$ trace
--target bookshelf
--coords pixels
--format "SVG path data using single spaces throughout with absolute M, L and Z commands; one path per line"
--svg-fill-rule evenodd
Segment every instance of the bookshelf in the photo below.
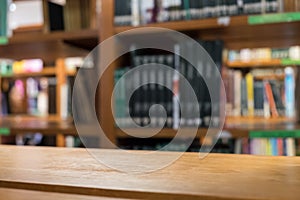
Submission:
M 199 38 L 205 40 L 211 40 L 220 39 L 224 41 L 225 47 L 227 49 L 257 48 L 266 47 L 285 47 L 300 44 L 298 33 L 300 29 L 299 19 L 291 20 L 284 19 L 277 21 L 270 20 L 274 15 L 272 14 L 256 15 L 256 18 L 261 16 L 268 19 L 265 23 L 253 23 L 253 17 L 249 15 L 225 17 L 206 19 L 152 23 L 136 27 L 159 27 L 171 29 L 185 33 L 195 38 Z M 248 137 L 251 130 L 284 130 L 299 129 L 297 119 L 284 118 L 270 119 L 265 119 L 258 117 L 251 117 L 249 118 L 239 117 L 226 119 L 225 129 L 231 132 L 234 137 Z M 112 64 L 109 69 L 105 72 L 105 76 L 100 81 L 100 103 L 98 107 L 98 115 L 103 128 L 108 133 L 107 135 L 112 142 L 117 143 L 117 138 L 131 138 L 119 129 L 115 127 L 112 112 L 109 107 L 113 88 L 114 83 L 113 76 L 113 71 L 123 64 L 121 59 Z M 135 26 L 114 26 L 114 0 L 102 1 L 102 13 L 100 19 L 100 27 L 106 27 L 99 30 L 100 34 L 100 42 L 116 34 L 136 28 Z M 230 68 L 249 68 L 283 67 L 284 65 L 281 60 L 260 61 L 223 63 Z M 158 134 L 153 137 L 157 138 L 172 138 L 176 132 L 175 130 L 166 128 L 161 130 Z M 258 79 L 274 78 L 282 80 L 285 77 L 279 76 L 273 77 L 258 77 Z M 199 129 L 198 133 L 198 137 L 203 137 L 203 133 L 206 133 L 205 129 Z M 145 32 L 141 31 L 136 34 L 152 34 L 157 32 Z M 135 35 L 126 34 L 127 37 L 134 37 Z M 285 13 L 281 15 L 290 15 L 290 13 Z M 140 131 L 129 129 L 124 130 L 133 131 Z M 109 144 L 101 144 L 105 147 Z
M 6 81 L 14 81 L 18 79 L 24 81 L 30 78 L 38 79 L 41 78 L 54 78 L 56 81 L 55 90 L 55 108 L 56 112 L 43 116 L 27 114 L 10 114 L 5 116 L 1 116 L 0 129 L 4 131 L 4 136 L 7 132 L 12 136 L 17 134 L 30 133 L 34 133 L 38 132 L 44 135 L 56 135 L 56 146 L 65 146 L 65 136 L 70 135 L 76 137 L 77 133 L 71 117 L 66 118 L 61 116 L 65 110 L 61 107 L 62 95 L 62 88 L 67 82 L 68 77 L 76 77 L 76 70 L 67 70 L 65 64 L 65 58 L 72 57 L 85 57 L 98 43 L 99 39 L 98 16 L 99 0 L 77 1 L 68 1 L 63 8 L 64 20 L 70 20 L 67 15 L 74 17 L 82 16 L 78 20 L 83 21 L 81 27 L 70 27 L 75 21 L 64 21 L 66 26 L 61 30 L 52 30 L 51 26 L 50 11 L 48 7 L 50 3 L 48 0 L 41 0 L 43 7 L 44 23 L 41 25 L 33 25 L 21 27 L 12 30 L 13 35 L 0 42 L 0 50 L 1 58 L 16 60 L 31 59 L 37 58 L 43 60 L 44 66 L 43 71 L 30 73 L 24 72 L 5 75 L 0 76 L 1 82 Z M 26 1 L 19 1 L 15 0 L 14 3 L 26 3 Z M 76 2 L 84 5 L 80 7 L 75 6 Z
M 42 78 L 51 77 L 56 79 L 55 92 L 55 99 L 51 99 L 49 96 L 49 101 L 55 101 L 55 107 L 56 113 L 47 114 L 46 116 L 35 115 L 29 114 L 10 114 L 2 116 L 0 122 L 0 129 L 5 131 L 6 130 L 9 132 L 3 135 L 14 135 L 22 133 L 41 133 L 44 135 L 53 135 L 57 136 L 57 141 L 56 139 L 57 146 L 64 146 L 64 135 L 76 135 L 76 130 L 71 118 L 62 118 L 62 112 L 66 109 L 61 107 L 62 93 L 62 88 L 66 82 L 67 76 L 75 76 L 77 71 L 71 70 L 67 70 L 65 64 L 65 60 L 62 58 L 58 58 L 55 63 L 55 66 L 50 66 L 44 67 L 41 72 L 25 72 L 0 76 L 0 80 L 1 84 L 4 80 L 26 80 L 29 78 Z

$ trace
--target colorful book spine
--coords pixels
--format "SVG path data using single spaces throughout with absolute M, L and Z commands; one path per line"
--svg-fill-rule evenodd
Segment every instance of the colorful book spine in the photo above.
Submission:
M 270 83 L 266 81 L 265 84 L 265 89 L 267 98 L 270 105 L 270 109 L 271 111 L 272 117 L 277 117 L 279 116 L 276 106 L 273 94 Z
M 295 115 L 295 78 L 294 69 L 290 67 L 287 67 L 285 70 L 285 94 L 286 108 L 285 113 L 287 117 L 294 117 Z
M 180 77 L 178 72 L 180 71 L 180 45 L 178 44 L 174 46 L 175 57 L 174 62 L 175 70 L 177 70 L 178 71 L 173 74 L 173 129 L 178 129 L 180 125 L 180 104 L 179 106 L 180 98 L 179 87 Z
M 248 107 L 248 116 L 254 116 L 254 86 L 253 75 L 250 73 L 249 72 L 246 76 L 247 93 Z

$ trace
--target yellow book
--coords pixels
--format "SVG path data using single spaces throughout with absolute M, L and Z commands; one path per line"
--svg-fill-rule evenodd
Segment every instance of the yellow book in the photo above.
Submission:
M 254 86 L 253 75 L 250 73 L 249 72 L 246 76 L 247 93 L 248 109 L 248 116 L 254 116 Z

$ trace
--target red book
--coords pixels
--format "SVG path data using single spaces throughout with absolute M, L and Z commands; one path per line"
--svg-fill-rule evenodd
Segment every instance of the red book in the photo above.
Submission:
M 278 138 L 277 141 L 278 156 L 283 156 L 284 154 L 283 143 L 283 139 L 282 138 Z
M 266 94 L 270 107 L 272 117 L 279 117 L 279 116 L 276 106 L 273 94 L 270 83 L 269 82 L 265 82 L 264 84 L 265 86 L 265 90 Z

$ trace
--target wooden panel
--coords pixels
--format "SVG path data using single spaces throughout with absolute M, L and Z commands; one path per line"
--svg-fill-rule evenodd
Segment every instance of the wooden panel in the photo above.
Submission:
M 49 192 L 57 192 L 108 197 L 144 199 L 178 199 L 227 200 L 231 199 L 244 200 L 283 200 L 299 200 L 300 174 L 300 157 L 276 157 L 255 156 L 212 154 L 200 161 L 198 153 L 186 153 L 173 164 L 156 172 L 143 174 L 127 174 L 107 167 L 98 162 L 84 149 L 41 148 L 37 147 L 22 147 L 0 146 L 0 187 L 20 189 L 28 189 Z M 115 150 L 93 150 L 109 159 L 118 159 L 121 165 L 134 165 L 141 166 L 144 162 L 143 157 L 129 163 L 127 155 Z M 170 152 L 160 152 L 155 156 L 158 162 L 168 156 L 175 154 Z M 135 153 L 145 154 L 145 151 Z

